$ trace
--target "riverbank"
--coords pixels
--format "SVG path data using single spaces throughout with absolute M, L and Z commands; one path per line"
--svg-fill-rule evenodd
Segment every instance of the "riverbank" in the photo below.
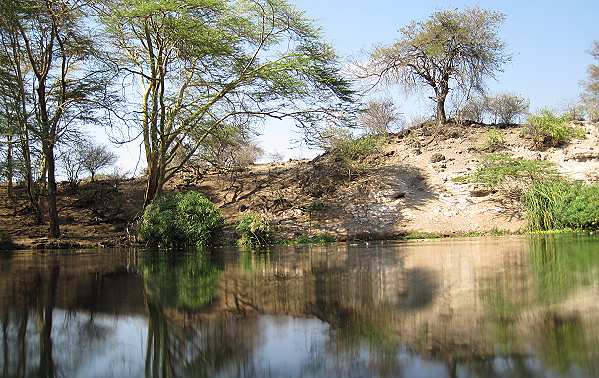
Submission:
M 219 206 L 226 221 L 221 241 L 236 240 L 235 225 L 243 213 L 248 210 L 267 214 L 274 226 L 279 240 L 348 240 L 399 239 L 517 233 L 524 229 L 525 221 L 519 197 L 476 184 L 459 182 L 457 178 L 474 172 L 487 152 L 483 149 L 489 128 L 481 125 L 464 126 L 446 125 L 441 131 L 429 126 L 422 126 L 403 133 L 388 135 L 376 150 L 356 162 L 357 170 L 349 171 L 342 168 L 334 155 L 324 154 L 315 159 L 256 165 L 234 172 L 199 171 L 189 168 L 168 183 L 167 191 L 199 190 Z M 135 242 L 134 222 L 142 205 L 144 182 L 142 177 L 128 180 L 108 179 L 82 183 L 76 190 L 63 183 L 59 184 L 59 204 L 63 237 L 57 240 L 46 239 L 47 225 L 35 225 L 24 200 L 9 203 L 4 196 L 0 202 L 0 231 L 14 248 L 85 248 L 129 245 Z M 599 128 L 597 124 L 581 123 L 586 137 L 561 147 L 553 147 L 538 152 L 524 136 L 524 128 L 520 126 L 498 129 L 503 141 L 498 152 L 520 158 L 552 162 L 560 174 L 569 179 L 591 183 L 599 181 Z

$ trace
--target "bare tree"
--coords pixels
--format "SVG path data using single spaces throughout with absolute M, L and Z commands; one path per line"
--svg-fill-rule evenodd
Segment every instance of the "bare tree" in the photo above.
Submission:
M 486 110 L 486 99 L 482 96 L 472 96 L 467 100 L 461 108 L 457 112 L 457 117 L 462 121 L 473 121 L 479 123 L 483 123 Z
M 493 118 L 494 123 L 500 123 L 506 125 L 512 124 L 515 121 L 521 116 L 527 113 L 529 108 L 529 100 L 514 94 L 506 93 L 493 96 L 487 97 L 485 102 L 487 110 Z
M 595 41 L 591 50 L 590 53 L 596 61 L 598 63 L 589 65 L 587 70 L 588 74 L 587 80 L 583 82 L 584 92 L 581 97 L 581 101 L 585 109 L 585 113 L 587 114 L 587 118 L 592 121 L 599 121 L 599 41 Z
M 385 135 L 401 125 L 399 112 L 397 110 L 395 105 L 391 99 L 385 99 L 381 100 L 374 100 L 369 102 L 368 105 L 359 116 L 360 123 L 367 133 L 375 135 Z
M 402 37 L 392 45 L 375 49 L 362 77 L 376 77 L 377 83 L 398 84 L 409 90 L 425 87 L 431 88 L 434 94 L 430 97 L 436 104 L 436 118 L 439 125 L 446 122 L 445 102 L 450 91 L 457 89 L 465 93 L 475 90 L 480 92 L 484 91 L 484 79 L 488 77 L 494 78 L 496 73 L 501 71 L 503 66 L 510 58 L 504 53 L 505 45 L 498 37 L 498 28 L 504 19 L 504 14 L 474 7 L 461 10 L 446 10 L 433 13 L 431 17 L 425 21 L 413 22 L 401 29 Z
M 73 189 L 78 188 L 80 180 L 80 176 L 84 168 L 83 165 L 82 156 L 85 144 L 81 143 L 74 146 L 70 146 L 65 150 L 61 151 L 59 158 L 60 164 L 70 186 L 72 190 Z
M 82 149 L 81 150 L 81 166 L 91 174 L 91 180 L 94 181 L 97 172 L 112 165 L 116 162 L 117 156 L 104 145 L 89 145 Z

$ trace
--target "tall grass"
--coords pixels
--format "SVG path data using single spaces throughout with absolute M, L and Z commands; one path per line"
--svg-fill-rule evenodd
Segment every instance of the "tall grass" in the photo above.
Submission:
M 529 230 L 545 230 L 571 228 L 576 229 L 599 229 L 599 184 L 573 183 L 562 179 L 557 180 L 545 180 L 533 183 L 523 197 L 523 201 L 526 211 Z

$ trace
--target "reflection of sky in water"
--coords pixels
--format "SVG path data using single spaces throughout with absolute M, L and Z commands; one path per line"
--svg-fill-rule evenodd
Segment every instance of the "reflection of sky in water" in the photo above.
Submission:
M 0 264 L 6 267 L 0 277 L 0 319 L 8 325 L 6 343 L 0 343 L 0 377 L 7 351 L 10 359 L 6 376 L 15 376 L 19 359 L 19 325 L 27 324 L 25 354 L 26 376 L 37 376 L 43 348 L 41 313 L 52 310 L 51 354 L 57 377 L 147 377 L 149 366 L 157 366 L 158 376 L 165 375 L 160 364 L 169 360 L 174 376 L 223 377 L 359 377 L 372 376 L 399 377 L 590 377 L 599 372 L 599 258 L 596 239 L 512 239 L 392 245 L 375 249 L 361 246 L 298 253 L 298 249 L 269 255 L 250 255 L 245 261 L 236 250 L 215 261 L 195 255 L 177 261 L 151 258 L 129 268 L 130 259 L 118 260 L 119 255 L 85 255 L 90 267 L 80 266 L 76 257 L 55 260 L 55 277 L 48 268 L 38 268 L 40 260 L 0 258 Z M 107 256 L 118 261 L 101 260 Z
M 54 313 L 53 338 L 54 344 L 54 357 L 58 372 L 65 371 L 65 376 L 80 377 L 143 377 L 147 330 L 147 321 L 144 317 L 132 316 L 122 316 L 116 317 L 107 315 L 95 314 L 91 323 L 89 313 L 78 313 L 68 316 L 66 312 L 57 309 Z

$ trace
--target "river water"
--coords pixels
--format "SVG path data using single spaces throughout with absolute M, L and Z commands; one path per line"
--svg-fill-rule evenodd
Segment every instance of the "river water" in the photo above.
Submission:
M 160 253 L 140 250 L 19 252 L 0 254 L 0 377 L 349 377 L 588 377 L 599 376 L 599 238 L 590 236 L 534 236 L 347 245 L 339 244 L 322 247 L 283 247 L 259 254 L 223 249 L 202 253 Z

